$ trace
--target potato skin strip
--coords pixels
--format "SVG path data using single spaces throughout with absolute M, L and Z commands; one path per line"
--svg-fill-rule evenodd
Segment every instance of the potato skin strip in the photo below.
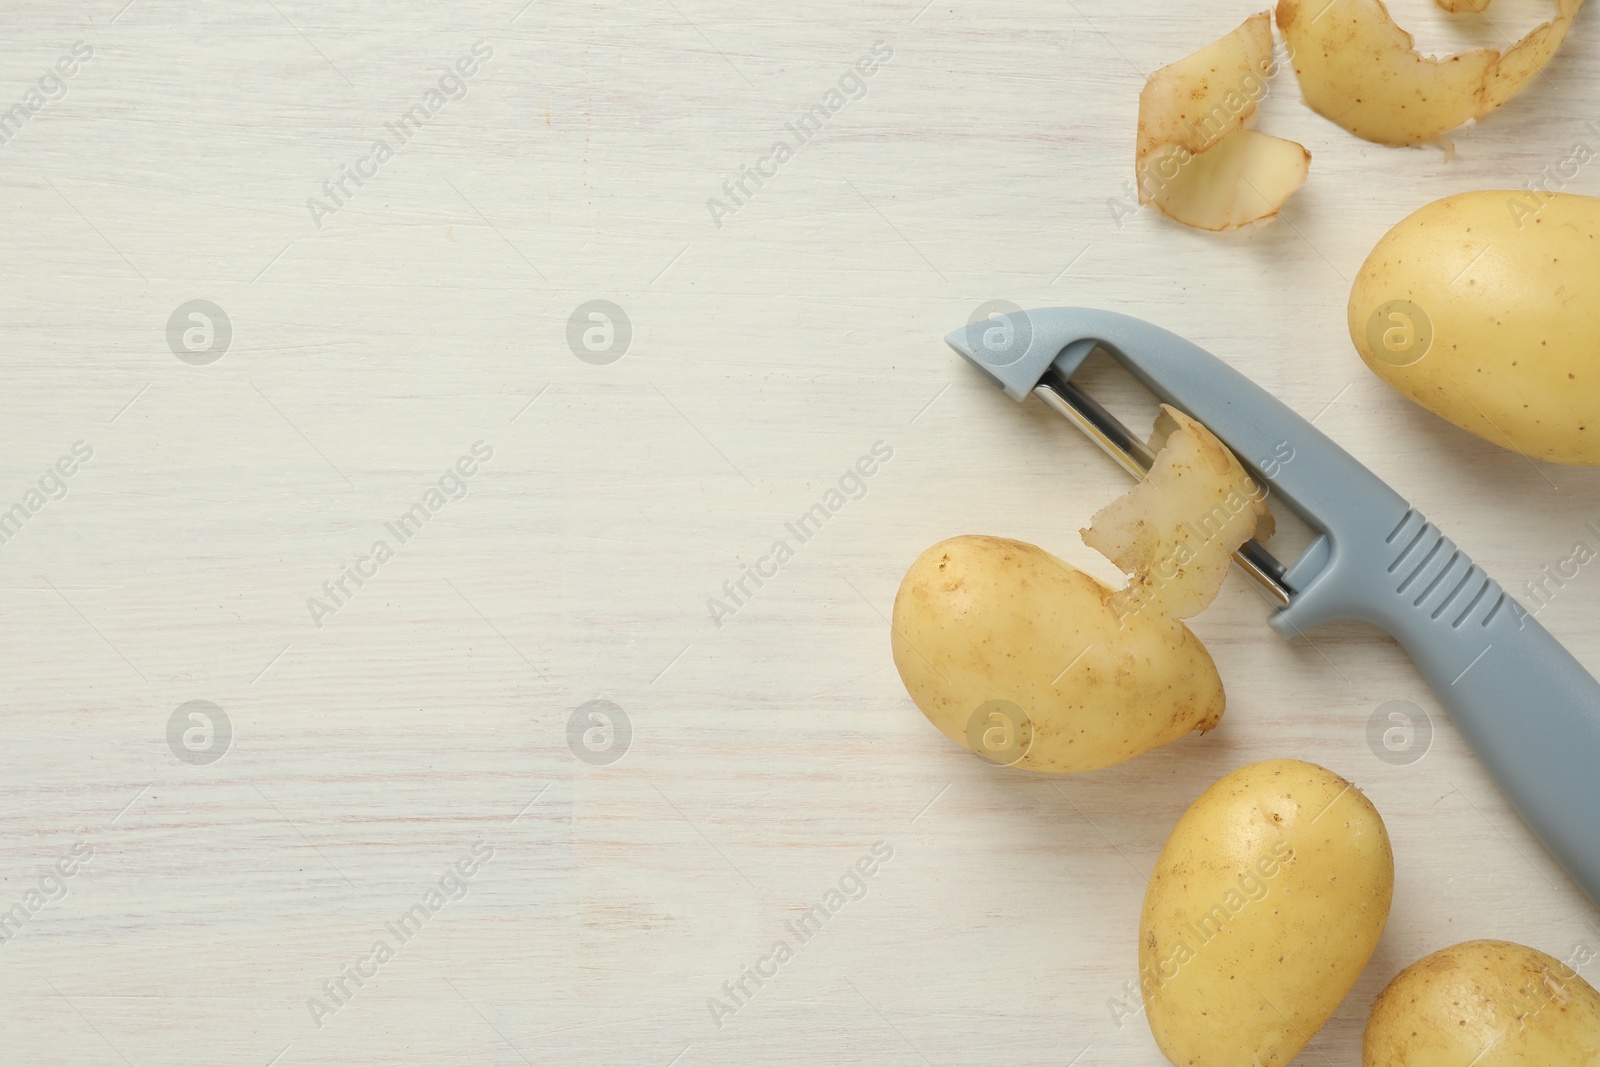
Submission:
M 1252 536 L 1269 537 L 1274 526 L 1266 501 L 1266 489 L 1208 429 L 1183 413 L 1164 404 L 1150 443 L 1159 449 L 1149 474 L 1127 494 L 1102 508 L 1081 533 L 1083 541 L 1129 575 L 1128 587 L 1113 593 L 1110 601 L 1120 619 L 1142 611 L 1177 619 L 1193 618 L 1216 598 L 1235 551 Z
M 1465 122 L 1484 118 L 1520 92 L 1544 69 L 1565 39 L 1584 0 L 1558 0 L 1556 16 L 1505 51 L 1491 48 L 1469 50 L 1444 57 L 1425 57 L 1415 49 L 1413 36 L 1395 23 L 1381 0 L 1278 0 L 1276 22 L 1290 48 L 1305 102 L 1315 111 L 1363 139 L 1394 147 L 1433 142 Z M 1449 11 L 1483 11 L 1489 0 L 1439 0 Z
M 1271 12 L 1259 12 L 1229 34 L 1196 53 L 1153 73 L 1141 93 L 1136 162 L 1140 200 L 1187 226 L 1213 231 L 1227 230 L 1275 217 L 1284 202 L 1306 181 L 1311 156 L 1302 145 L 1247 129 L 1273 72 Z

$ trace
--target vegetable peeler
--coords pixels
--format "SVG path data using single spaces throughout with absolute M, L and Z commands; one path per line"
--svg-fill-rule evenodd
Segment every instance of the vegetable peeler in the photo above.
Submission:
M 1171 332 L 1127 315 L 1087 308 L 1009 309 L 950 334 L 946 342 L 1020 403 L 1032 392 L 1075 424 L 1128 471 L 1141 478 L 1154 460 L 1150 448 L 1071 380 L 1093 350 L 1106 352 L 1161 399 L 1201 422 L 1314 529 L 1315 537 L 1287 567 L 1255 541 L 1241 546 L 1234 559 L 1278 606 L 1267 622 L 1281 637 L 1292 638 L 1328 621 L 1358 620 L 1383 628 L 1407 651 L 1469 744 L 1530 827 L 1594 903 L 1600 899 L 1600 684 L 1563 646 L 1446 536 L 1389 486 L 1294 411 L 1218 358 Z

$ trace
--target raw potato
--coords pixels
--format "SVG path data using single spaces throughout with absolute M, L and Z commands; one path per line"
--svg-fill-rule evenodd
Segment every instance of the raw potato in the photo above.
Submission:
M 1213 231 L 1233 228 L 1275 216 L 1284 202 L 1306 180 L 1311 156 L 1302 145 L 1243 128 L 1255 113 L 1273 67 L 1270 12 L 1261 12 L 1206 48 L 1151 75 L 1141 93 L 1136 168 L 1141 203 L 1153 203 L 1165 214 L 1186 225 Z
M 1180 622 L 1145 612 L 1120 619 L 1110 603 L 1112 589 L 1032 544 L 994 537 L 964 535 L 938 543 L 919 556 L 902 581 L 893 609 L 892 650 L 898 671 L 917 707 L 949 738 L 996 762 L 1044 772 L 1086 771 L 1118 763 L 1191 732 L 1214 728 L 1224 712 L 1223 686 L 1205 646 Z
M 1600 198 L 1508 190 L 1459 194 L 1430 204 L 1400 222 L 1377 245 L 1354 280 L 1348 310 L 1350 336 L 1365 363 L 1391 386 L 1425 408 L 1488 441 L 1538 459 L 1567 464 L 1600 465 L 1600 229 Z
M 1443 58 L 1421 56 L 1410 33 L 1395 24 L 1382 0 L 1278 0 L 1276 21 L 1292 52 L 1296 70 L 1307 106 L 1358 136 L 1384 145 L 1403 146 L 1432 141 L 1468 120 L 1482 119 L 1521 91 L 1546 66 L 1564 40 L 1584 0 L 1557 0 L 1557 17 L 1532 31 L 1505 52 L 1495 48 L 1474 49 Z M 1469 2 L 1458 5 L 1468 11 L 1487 7 Z
M 1145 895 L 1139 939 L 1140 976 L 1147 1019 L 1157 1043 L 1170 1062 L 1183 1067 L 1280 1067 L 1296 1057 L 1341 1002 L 1369 960 L 1386 922 L 1393 893 L 1393 857 L 1385 826 L 1372 804 L 1350 783 L 1323 767 L 1295 760 L 1275 760 L 1249 765 L 1224 777 L 1201 795 L 1181 818 L 1160 855 Z
M 1081 531 L 1082 540 L 1130 575 L 1129 589 L 1119 594 L 1119 609 L 1129 613 L 1147 611 L 1176 618 L 1191 618 L 1213 602 L 1229 569 L 1232 553 L 1253 536 L 1270 537 L 1274 522 L 1265 502 L 1266 491 L 1208 429 L 1179 410 L 1164 404 L 1150 444 L 1158 453 L 1150 472 L 1131 492 L 1096 512 L 1090 527 Z
M 1593 1067 L 1600 1064 L 1600 994 L 1569 966 L 1539 951 L 1511 942 L 1483 940 L 1463 943 L 1434 953 L 1402 971 L 1375 1001 L 1363 1040 L 1363 1067 Z

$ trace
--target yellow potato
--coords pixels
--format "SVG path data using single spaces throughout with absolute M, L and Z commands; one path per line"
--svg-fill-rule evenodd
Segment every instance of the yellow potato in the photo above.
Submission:
M 1282 1067 L 1300 1052 L 1347 994 L 1368 961 L 1385 926 L 1393 893 L 1393 859 L 1387 831 L 1374 806 L 1350 783 L 1321 766 L 1288 759 L 1256 763 L 1227 775 L 1202 794 L 1181 818 L 1160 855 L 1145 895 L 1139 938 L 1140 977 L 1147 1019 L 1161 1052 L 1179 1067 Z
M 990 760 L 1040 772 L 1086 771 L 1117 763 L 1194 731 L 1212 729 L 1224 713 L 1224 692 L 1214 664 L 1200 641 L 1180 622 L 1148 612 L 1120 612 L 1111 602 L 1113 590 L 1044 550 L 1024 542 L 985 536 L 962 536 L 938 543 L 920 555 L 903 579 L 893 609 L 892 648 L 895 664 L 916 706 L 947 736 Z
M 1363 1041 L 1363 1067 L 1593 1067 L 1600 1064 L 1600 994 L 1567 964 L 1528 947 L 1504 941 L 1479 940 L 1440 950 L 1402 971 L 1375 1001 Z
M 1434 413 L 1487 440 L 1537 459 L 1569 464 L 1600 465 L 1600 241 L 1600 198 L 1513 190 L 1467 192 L 1432 203 L 1399 222 L 1375 247 L 1353 283 L 1348 310 L 1349 333 L 1364 362 L 1391 386 Z

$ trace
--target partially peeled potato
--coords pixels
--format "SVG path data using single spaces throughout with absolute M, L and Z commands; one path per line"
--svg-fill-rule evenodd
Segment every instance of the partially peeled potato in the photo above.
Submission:
M 893 608 L 891 646 L 900 676 L 917 707 L 947 736 L 992 762 L 1043 772 L 1077 772 L 1106 767 L 1220 722 L 1225 703 L 1222 682 L 1204 646 L 1183 622 L 1215 599 L 1233 552 L 1248 538 L 1271 528 L 1264 492 L 1227 448 L 1199 423 L 1168 407 L 1153 433 L 1154 467 L 1131 492 L 1097 513 L 1083 539 L 1131 576 L 1126 586 L 1116 590 L 1033 544 L 973 534 L 942 541 L 921 554 L 902 580 Z

